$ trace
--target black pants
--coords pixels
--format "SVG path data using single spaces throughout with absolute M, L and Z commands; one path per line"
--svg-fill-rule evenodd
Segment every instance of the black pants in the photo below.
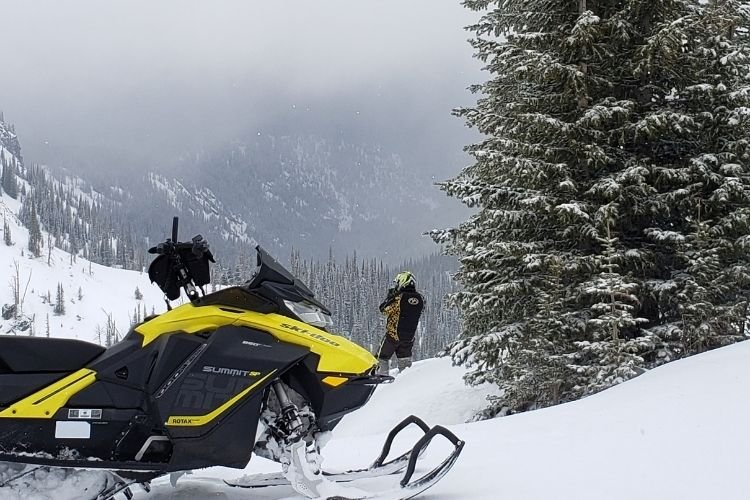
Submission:
M 412 351 L 414 343 L 414 336 L 405 336 L 399 335 L 400 340 L 398 341 L 394 340 L 391 336 L 386 334 L 379 350 L 378 358 L 384 360 L 389 360 L 395 352 L 397 358 L 408 358 L 412 357 Z

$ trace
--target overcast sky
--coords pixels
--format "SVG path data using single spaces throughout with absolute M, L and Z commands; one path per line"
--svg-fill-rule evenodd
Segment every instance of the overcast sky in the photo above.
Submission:
M 16 124 L 26 159 L 82 169 L 135 165 L 154 169 L 180 152 L 211 147 L 251 133 L 293 133 L 299 131 L 344 132 L 347 138 L 384 145 L 403 155 L 408 161 L 441 177 L 453 172 L 462 147 L 470 136 L 459 119 L 449 115 L 452 108 L 474 102 L 466 87 L 481 80 L 480 64 L 473 58 L 464 27 L 477 16 L 452 0 L 0 0 L 0 35 L 4 43 L 0 58 L 0 106 L 7 120 Z

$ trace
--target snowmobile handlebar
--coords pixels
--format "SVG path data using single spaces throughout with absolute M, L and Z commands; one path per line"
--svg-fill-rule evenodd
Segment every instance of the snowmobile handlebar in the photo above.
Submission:
M 178 233 L 179 219 L 177 216 L 173 217 L 172 232 L 172 237 L 171 241 L 175 243 L 179 242 L 178 241 Z
M 147 252 L 151 254 L 166 255 L 170 255 L 174 253 L 177 245 L 179 245 L 178 240 L 178 235 L 179 217 L 175 216 L 173 218 L 171 238 L 168 239 L 164 242 L 152 247 Z
M 149 249 L 149 253 L 161 255 L 172 255 L 178 250 L 183 250 L 190 249 L 195 256 L 199 258 L 204 254 L 208 252 L 210 247 L 207 241 L 201 235 L 197 235 L 189 242 L 175 243 L 169 240 Z
M 200 235 L 193 237 L 190 242 L 178 242 L 178 217 L 174 217 L 172 227 L 172 237 L 148 250 L 149 253 L 158 255 L 149 267 L 149 276 L 152 282 L 156 282 L 165 293 L 167 301 L 179 298 L 181 289 L 185 290 L 192 303 L 199 298 L 198 289 L 205 295 L 205 291 L 201 287 L 210 282 L 210 263 L 215 262 L 207 241 Z
M 186 242 L 179 242 L 178 237 L 179 217 L 174 216 L 173 221 L 171 239 L 167 239 L 166 241 L 155 246 L 147 251 L 152 254 L 172 256 L 178 252 L 176 251 L 190 249 L 195 257 L 200 258 L 205 254 L 209 252 L 209 245 L 206 239 L 200 234 L 193 237 L 190 243 Z

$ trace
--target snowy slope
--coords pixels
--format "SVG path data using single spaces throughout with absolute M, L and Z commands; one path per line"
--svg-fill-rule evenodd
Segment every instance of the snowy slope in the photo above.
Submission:
M 48 315 L 50 336 L 73 338 L 94 342 L 98 342 L 97 327 L 104 330 L 107 320 L 107 314 L 111 314 L 120 336 L 128 331 L 135 309 L 163 312 L 165 307 L 161 291 L 149 281 L 147 274 L 110 268 L 91 263 L 79 257 L 71 264 L 70 254 L 53 248 L 49 266 L 47 262 L 47 248 L 42 249 L 42 256 L 33 259 L 28 249 L 28 232 L 15 217 L 21 203 L 3 194 L 0 198 L 0 218 L 5 217 L 10 227 L 13 245 L 8 247 L 0 240 L 0 274 L 5 278 L 0 284 L 0 306 L 13 303 L 11 288 L 8 281 L 15 275 L 15 265 L 18 264 L 22 295 L 26 291 L 23 303 L 23 315 L 33 321 L 33 329 L 36 336 L 46 336 Z M 62 283 L 65 300 L 65 315 L 56 316 L 53 311 L 58 283 Z M 18 330 L 13 321 L 0 319 L 0 334 L 9 334 L 13 328 L 19 334 L 29 334 L 30 330 Z M 135 300 L 136 286 L 143 293 L 143 300 Z M 49 292 L 53 303 L 46 303 L 46 297 Z M 82 299 L 77 298 L 80 287 Z M 43 238 L 46 246 L 46 232 Z
M 750 381 L 750 343 L 742 343 L 668 365 L 585 400 L 515 416 L 468 424 L 461 422 L 483 403 L 487 388 L 465 388 L 461 383 L 462 369 L 453 367 L 444 359 L 422 361 L 396 379 L 393 385 L 380 387 L 366 407 L 344 418 L 325 450 L 327 468 L 336 469 L 364 466 L 377 454 L 386 430 L 410 412 L 421 416 L 430 424 L 444 423 L 468 443 L 454 469 L 439 484 L 419 498 L 430 499 L 616 500 L 649 499 L 661 500 L 750 499 L 745 476 L 745 458 L 750 442 L 750 431 L 744 423 L 750 404 L 743 396 Z M 201 471 L 181 479 L 175 489 L 164 479 L 157 480 L 151 493 L 136 492 L 136 500 L 257 499 L 299 499 L 288 487 L 258 492 L 228 488 L 219 479 L 275 470 L 275 464 L 255 458 L 245 471 L 218 468 Z M 43 474 L 36 488 L 26 487 L 9 491 L 0 490 L 2 500 L 83 498 L 81 489 L 95 480 L 84 474 L 61 485 L 54 475 Z M 434 464 L 448 448 L 438 443 L 427 452 L 426 460 Z M 377 479 L 357 486 L 371 488 L 389 486 L 389 480 Z M 413 433 L 401 442 L 401 448 L 418 435 Z

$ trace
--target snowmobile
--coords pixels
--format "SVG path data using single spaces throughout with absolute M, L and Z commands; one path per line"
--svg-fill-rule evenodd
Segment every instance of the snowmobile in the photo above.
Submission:
M 413 415 L 390 431 L 381 454 L 369 467 L 337 474 L 321 469 L 320 436 L 333 429 L 344 416 L 366 404 L 378 384 L 391 382 L 393 378 L 376 374 L 377 360 L 359 345 L 329 332 L 332 325 L 330 311 L 316 299 L 311 290 L 257 245 L 257 270 L 247 283 L 206 293 L 213 256 L 201 235 L 188 242 L 177 241 L 178 218 L 173 219 L 172 237 L 148 251 L 157 255 L 149 267 L 149 278 L 164 291 L 168 311 L 135 325 L 121 341 L 108 348 L 72 339 L 0 336 L 0 461 L 24 464 L 0 476 L 0 490 L 41 468 L 100 469 L 108 474 L 101 491 L 91 493 L 90 500 L 108 500 L 121 493 L 131 499 L 133 484 L 148 490 L 153 478 L 214 466 L 244 469 L 255 454 L 281 463 L 281 473 L 247 476 L 228 485 L 252 489 L 285 484 L 307 498 L 328 498 L 326 485 L 370 477 L 403 474 L 390 490 L 351 497 L 395 500 L 414 497 L 439 481 L 455 463 L 465 443 L 441 426 L 430 427 Z M 439 466 L 413 480 L 419 456 L 437 435 L 452 443 L 452 451 Z M 408 452 L 387 461 L 395 437 L 406 427 L 416 425 L 425 433 Z M 183 290 L 188 297 L 184 304 L 172 308 L 170 302 L 179 299 Z

